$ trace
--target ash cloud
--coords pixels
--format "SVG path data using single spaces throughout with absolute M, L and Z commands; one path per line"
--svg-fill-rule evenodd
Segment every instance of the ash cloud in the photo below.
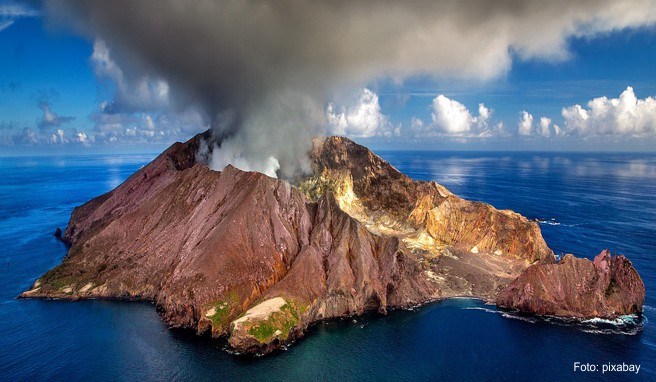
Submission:
M 626 1 L 572 0 L 553 1 L 411 0 L 400 2 L 369 0 L 353 1 L 265 0 L 177 1 L 173 0 L 115 1 L 91 0 L 82 2 L 52 0 L 45 3 L 48 19 L 71 25 L 91 39 L 104 41 L 121 70 L 122 81 L 127 83 L 154 76 L 163 79 L 169 87 L 170 108 L 180 110 L 198 106 L 217 137 L 216 151 L 225 151 L 211 161 L 217 169 L 226 162 L 244 161 L 254 169 L 270 173 L 279 164 L 279 175 L 287 177 L 308 169 L 306 154 L 312 136 L 324 132 L 327 122 L 323 110 L 328 100 L 346 89 L 356 89 L 379 79 L 401 80 L 422 74 L 438 78 L 489 79 L 502 75 L 509 70 L 513 58 L 528 59 L 561 60 L 568 58 L 567 39 L 627 28 L 651 25 L 656 19 L 656 3 L 651 0 Z

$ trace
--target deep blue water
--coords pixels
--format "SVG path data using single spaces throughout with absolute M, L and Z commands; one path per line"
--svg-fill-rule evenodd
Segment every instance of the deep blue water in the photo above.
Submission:
M 0 380 L 139 380 L 329 380 L 527 380 L 536 381 L 616 379 L 629 380 L 656 380 L 656 321 L 654 317 L 656 277 L 656 155 L 624 154 L 561 154 L 401 152 L 378 153 L 414 179 L 435 180 L 464 198 L 485 201 L 499 208 L 509 208 L 540 221 L 545 240 L 557 253 L 568 252 L 591 258 L 605 248 L 628 255 L 642 276 L 648 290 L 643 325 L 627 334 L 607 334 L 591 325 L 570 325 L 505 317 L 492 307 L 473 300 L 452 300 L 431 304 L 415 311 L 396 311 L 386 316 L 370 315 L 361 318 L 316 324 L 304 338 L 283 352 L 255 359 L 232 356 L 224 351 L 222 342 L 199 338 L 188 332 L 166 329 L 151 304 L 101 301 L 63 302 L 14 299 L 45 271 L 59 263 L 67 249 L 52 236 L 55 226 L 65 227 L 73 207 L 115 187 L 133 172 L 152 159 L 152 155 L 16 158 L 0 158 L 0 374 Z M 601 365 L 609 362 L 641 364 L 639 375 L 572 372 L 576 361 Z

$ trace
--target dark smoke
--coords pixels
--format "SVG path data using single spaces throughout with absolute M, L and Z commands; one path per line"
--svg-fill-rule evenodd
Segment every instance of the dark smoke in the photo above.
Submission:
M 222 154 L 213 156 L 214 167 L 220 167 L 228 161 L 240 162 L 241 166 L 271 173 L 277 161 L 285 178 L 307 169 L 306 153 L 313 135 L 322 133 L 325 122 L 323 110 L 327 98 L 344 89 L 352 89 L 366 82 L 384 78 L 399 80 L 418 75 L 486 79 L 501 75 L 509 69 L 513 57 L 561 60 L 568 57 L 566 42 L 570 36 L 589 36 L 614 29 L 652 24 L 656 18 L 654 1 L 559 0 L 555 1 L 421 0 L 392 1 L 362 0 L 313 1 L 309 0 L 223 0 L 219 1 L 139 0 L 97 0 L 79 1 L 53 0 L 45 4 L 50 19 L 72 25 L 90 38 L 104 40 L 128 80 L 154 73 L 167 81 L 171 88 L 172 106 L 182 110 L 196 105 L 201 109 L 217 136 L 223 139 Z

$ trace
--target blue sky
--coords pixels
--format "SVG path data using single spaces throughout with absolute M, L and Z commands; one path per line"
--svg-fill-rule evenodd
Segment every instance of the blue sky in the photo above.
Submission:
M 536 114 L 558 117 L 563 106 L 579 103 L 583 104 L 593 98 L 601 96 L 617 97 L 628 85 L 633 87 L 637 96 L 641 98 L 656 94 L 656 71 L 654 65 L 656 58 L 656 28 L 642 28 L 637 30 L 627 30 L 603 35 L 596 38 L 571 39 L 568 43 L 573 57 L 561 62 L 547 62 L 540 60 L 523 61 L 515 58 L 511 69 L 507 75 L 486 83 L 460 84 L 456 81 L 443 84 L 431 80 L 415 81 L 396 91 L 406 91 L 410 93 L 427 93 L 424 97 L 418 96 L 413 98 L 413 103 L 402 117 L 410 118 L 410 113 L 421 113 L 422 108 L 427 110 L 431 99 L 440 94 L 457 99 L 473 110 L 481 101 L 496 109 L 499 117 L 510 123 L 517 118 L 520 110 L 528 110 Z
M 656 143 L 656 108 L 653 98 L 656 94 L 656 28 L 651 21 L 635 27 L 613 28 L 607 31 L 566 38 L 566 58 L 523 57 L 521 52 L 510 52 L 511 63 L 505 70 L 487 78 L 468 78 L 460 76 L 410 74 L 399 80 L 378 76 L 345 88 L 346 96 L 322 100 L 327 132 L 343 134 L 377 148 L 473 150 L 626 150 L 653 151 Z M 109 106 L 128 102 L 130 94 L 142 88 L 123 79 L 129 76 L 110 55 L 112 46 L 104 46 L 97 37 L 81 36 L 51 22 L 39 3 L 26 4 L 12 1 L 0 1 L 0 155 L 58 152 L 123 151 L 156 151 L 177 140 L 185 140 L 210 124 L 194 112 L 171 106 L 167 98 L 176 88 L 169 89 L 166 79 L 143 82 L 147 100 L 117 113 L 108 113 Z M 636 97 L 631 110 L 620 109 L 617 105 L 620 94 Z M 608 97 L 607 102 L 598 102 L 595 110 L 587 103 L 598 97 Z M 580 105 L 589 116 L 584 119 L 574 105 Z M 163 93 L 166 101 L 158 102 L 157 92 Z M 482 59 L 472 53 L 471 60 Z M 596 112 L 600 117 L 587 118 Z

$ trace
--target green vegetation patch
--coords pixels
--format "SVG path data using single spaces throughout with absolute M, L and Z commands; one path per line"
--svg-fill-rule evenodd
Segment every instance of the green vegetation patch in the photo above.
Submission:
M 206 317 L 212 321 L 212 327 L 217 328 L 222 327 L 228 324 L 230 320 L 230 314 L 235 306 L 239 303 L 239 298 L 238 294 L 234 290 L 228 294 L 227 299 L 213 302 L 208 308 L 208 312 L 214 309 L 214 314 Z
M 40 278 L 41 286 L 43 291 L 58 291 L 68 286 L 79 284 L 79 276 L 71 274 L 64 270 L 60 267 L 56 267 L 48 272 Z
M 276 332 L 281 331 L 280 337 L 284 339 L 288 339 L 290 331 L 299 323 L 299 316 L 294 307 L 291 304 L 287 303 L 281 307 L 279 311 L 271 313 L 267 319 L 267 320 L 255 323 L 252 327 L 249 328 L 248 333 L 257 339 L 260 343 L 268 343 L 277 337 Z

